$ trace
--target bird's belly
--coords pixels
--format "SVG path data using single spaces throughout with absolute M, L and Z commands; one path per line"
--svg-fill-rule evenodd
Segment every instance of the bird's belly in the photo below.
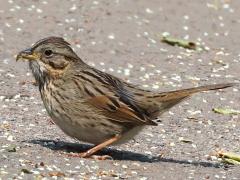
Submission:
M 99 144 L 104 142 L 117 135 L 123 136 L 118 141 L 113 144 L 121 144 L 126 142 L 134 137 L 144 126 L 127 127 L 119 122 L 115 123 L 106 118 L 107 117 L 97 112 L 93 112 L 93 109 L 86 107 L 84 103 L 83 104 L 79 104 L 73 108 L 69 108 L 72 106 L 69 104 L 61 104 L 61 111 L 56 112 L 56 109 L 60 109 L 60 105 L 53 98 L 47 97 L 50 93 L 47 93 L 41 96 L 48 98 L 43 98 L 44 105 L 48 113 L 57 126 L 58 125 L 63 132 L 75 139 L 86 142 L 94 144 Z
M 53 121 L 58 125 L 63 132 L 72 137 L 80 141 L 88 142 L 89 143 L 94 144 L 98 144 L 102 143 L 115 136 L 115 135 L 119 135 L 123 136 L 116 142 L 112 144 L 114 145 L 118 145 L 126 142 L 131 139 L 136 135 L 138 134 L 138 132 L 142 130 L 144 126 L 138 126 L 128 130 L 127 130 L 123 135 L 121 131 L 122 127 L 110 126 L 103 125 L 104 123 L 98 124 L 98 122 L 94 122 L 94 119 L 92 123 L 90 123 L 91 119 L 88 119 L 86 125 L 82 120 L 80 124 L 78 123 L 71 122 L 68 120 L 61 119 L 57 118 L 57 119 L 53 117 Z M 89 123 L 96 125 L 89 126 Z M 105 123 L 106 125 L 108 122 Z
M 95 127 L 88 124 L 90 120 L 89 118 L 88 123 L 84 123 L 82 120 L 81 123 L 76 123 L 73 121 L 66 120 L 57 118 L 58 119 L 53 118 L 53 120 L 60 128 L 63 132 L 75 139 L 86 142 L 94 144 L 98 144 L 109 138 L 113 135 L 114 131 L 114 130 L 109 131 L 103 130 L 106 127 Z

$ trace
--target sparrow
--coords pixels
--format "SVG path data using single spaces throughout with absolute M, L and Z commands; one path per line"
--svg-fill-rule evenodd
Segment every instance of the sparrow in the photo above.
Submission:
M 130 84 L 119 78 L 94 68 L 87 64 L 74 52 L 69 43 L 60 37 L 48 37 L 38 41 L 31 47 L 20 52 L 17 56 L 16 60 L 23 59 L 29 61 L 29 66 L 38 85 L 42 101 L 49 115 L 55 123 L 64 132 L 71 137 L 81 141 L 87 142 L 96 145 L 85 152 L 78 154 L 78 157 L 90 157 L 98 151 L 110 145 L 122 144 L 133 138 L 137 134 L 146 126 L 158 126 L 157 121 L 162 114 L 189 97 L 193 94 L 204 91 L 223 89 L 234 86 L 234 83 L 215 84 L 196 87 L 165 92 L 154 92 L 140 88 L 136 85 Z

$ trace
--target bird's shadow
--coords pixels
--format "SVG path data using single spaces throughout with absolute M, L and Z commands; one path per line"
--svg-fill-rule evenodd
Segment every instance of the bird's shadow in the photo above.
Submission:
M 106 148 L 97 153 L 99 155 L 109 155 L 115 160 L 122 160 L 135 161 L 152 163 L 157 162 L 175 163 L 179 164 L 197 166 L 207 167 L 218 168 L 222 166 L 220 163 L 214 163 L 203 161 L 195 161 L 179 160 L 171 158 L 165 158 L 157 156 L 151 156 L 133 152 L 123 150 L 119 150 L 108 148 Z M 70 153 L 71 152 L 75 153 L 84 152 L 88 150 L 93 147 L 92 145 L 73 143 L 72 143 L 61 141 L 48 140 L 40 139 L 35 139 L 33 140 L 27 141 L 27 143 L 37 144 L 42 146 L 43 147 L 48 148 L 55 151 L 62 151 Z

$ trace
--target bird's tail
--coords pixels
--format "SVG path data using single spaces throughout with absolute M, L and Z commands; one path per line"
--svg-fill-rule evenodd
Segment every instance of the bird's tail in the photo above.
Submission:
M 161 102 L 169 101 L 171 100 L 184 98 L 189 96 L 195 93 L 205 91 L 215 90 L 222 89 L 234 86 L 237 84 L 235 83 L 227 83 L 223 84 L 217 84 L 201 86 L 192 88 L 178 90 L 174 91 L 158 93 L 155 97 L 157 101 L 157 99 Z M 158 97 L 160 98 L 157 98 Z
M 153 119 L 157 117 L 161 114 L 168 110 L 172 107 L 181 102 L 187 98 L 191 95 L 198 92 L 214 90 L 222 89 L 234 86 L 237 84 L 235 83 L 226 83 L 224 84 L 220 84 L 208 85 L 191 88 L 178 90 L 174 91 L 157 93 L 151 97 L 147 97 L 153 100 L 151 101 L 153 101 L 160 105 L 158 107 L 154 106 L 149 106 L 151 107 L 147 108 L 147 113 L 148 111 L 150 115 L 151 113 L 151 118 Z

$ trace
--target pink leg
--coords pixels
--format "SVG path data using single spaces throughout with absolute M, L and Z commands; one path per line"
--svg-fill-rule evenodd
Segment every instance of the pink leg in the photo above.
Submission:
M 108 146 L 120 139 L 121 136 L 117 135 L 112 138 L 98 145 L 97 145 L 94 147 L 85 152 L 76 154 L 69 155 L 73 157 L 78 157 L 85 158 L 90 157 L 98 151 L 106 147 L 107 146 Z M 97 159 L 104 160 L 109 158 L 109 156 L 93 156 L 94 159 Z

